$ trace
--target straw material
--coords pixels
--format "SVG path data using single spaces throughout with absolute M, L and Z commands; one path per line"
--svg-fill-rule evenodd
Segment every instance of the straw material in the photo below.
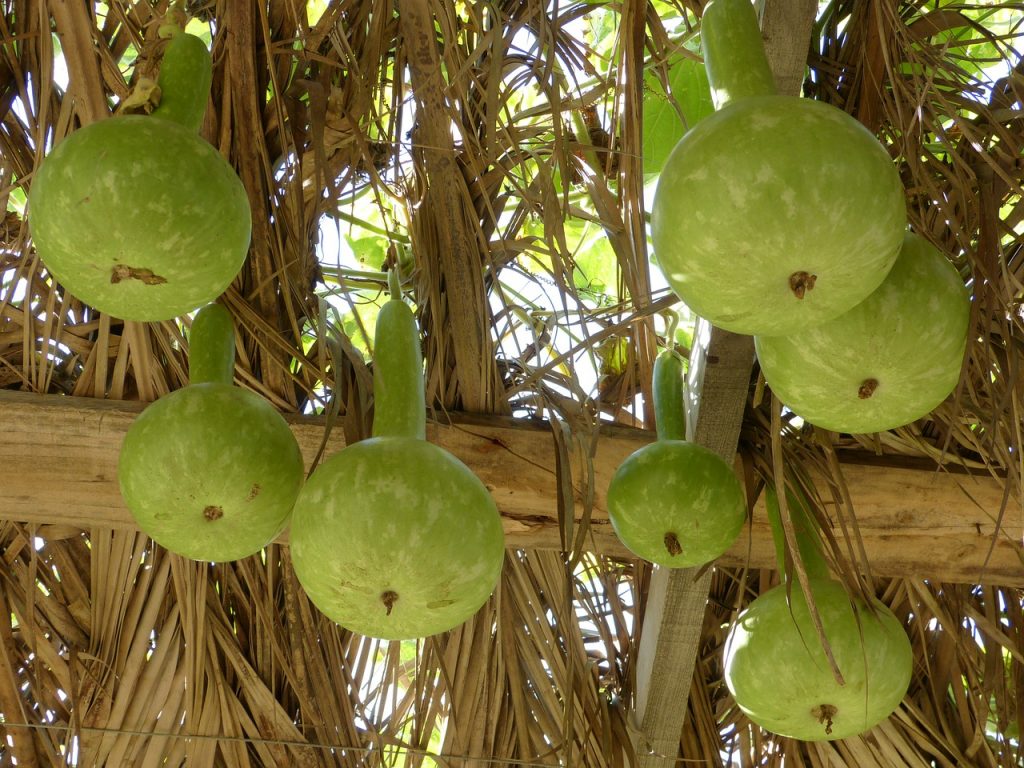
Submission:
M 589 477 L 566 474 L 587 454 L 600 419 L 643 426 L 662 312 L 675 304 L 648 263 L 642 160 L 643 97 L 677 55 L 695 57 L 699 2 L 455 3 L 438 0 L 273 0 L 263 3 L 186 2 L 192 26 L 211 40 L 215 82 L 202 133 L 237 169 L 253 209 L 253 244 L 242 272 L 223 298 L 240 329 L 236 379 L 287 413 L 321 413 L 351 441 L 369 435 L 373 320 L 385 289 L 384 266 L 399 268 L 425 334 L 428 402 L 438 413 L 461 410 L 552 419 L 557 426 L 565 552 L 508 551 L 500 587 L 478 616 L 454 632 L 420 641 L 388 644 L 351 635 L 322 616 L 303 594 L 283 545 L 234 564 L 200 565 L 167 553 L 139 533 L 0 522 L 0 683 L 0 757 L 18 766 L 576 766 L 618 768 L 634 764 L 636 655 L 650 572 L 644 563 L 585 555 L 587 532 L 569 513 L 587 505 Z M 848 110 L 882 138 L 901 171 L 912 227 L 950 255 L 974 293 L 968 353 L 958 390 L 927 419 L 878 435 L 836 435 L 775 415 L 763 381 L 753 380 L 740 448 L 752 490 L 775 478 L 804 488 L 826 533 L 829 560 L 851 590 L 875 592 L 905 621 L 917 659 L 910 691 L 895 716 L 868 734 L 841 742 L 807 745 L 764 734 L 741 714 L 723 686 L 722 643 L 735 613 L 779 578 L 771 571 L 716 569 L 678 755 L 680 766 L 1019 766 L 1024 644 L 1020 590 L 872 578 L 836 457 L 841 450 L 920 457 L 1005 479 L 1004 534 L 1020 539 L 1024 323 L 1024 162 L 1024 12 L 1017 3 L 834 1 L 821 7 L 803 93 Z M 24 199 L 46 150 L 78 127 L 103 117 L 157 67 L 164 2 L 79 3 L 68 0 L 0 0 L 0 388 L 146 402 L 187 384 L 187 319 L 149 324 L 126 322 L 92 310 L 53 282 L 32 247 Z M 833 482 L 810 486 L 811 468 Z

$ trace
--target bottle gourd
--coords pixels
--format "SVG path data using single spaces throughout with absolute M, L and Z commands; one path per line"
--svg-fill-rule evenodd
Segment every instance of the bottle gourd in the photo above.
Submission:
M 167 320 L 190 312 L 218 297 L 237 275 L 247 254 L 251 229 L 251 215 L 245 190 L 234 171 L 217 150 L 197 134 L 211 90 L 211 58 L 203 41 L 175 28 L 163 56 L 159 81 L 162 102 L 151 115 L 121 115 L 92 122 L 61 141 L 43 162 L 30 188 L 28 214 L 34 246 L 47 270 L 76 297 L 95 308 L 124 319 L 143 321 Z
M 376 325 L 373 371 L 375 404 L 372 437 L 345 447 L 315 470 L 297 499 L 290 531 L 291 552 L 295 571 L 306 593 L 325 615 L 353 632 L 384 639 L 404 639 L 429 636 L 456 627 L 477 612 L 490 596 L 500 575 L 504 557 L 503 529 L 496 504 L 485 486 L 466 465 L 445 450 L 426 441 L 423 366 L 416 317 L 402 299 L 395 269 L 390 271 L 392 298 L 382 306 Z
M 958 382 L 966 347 L 971 302 L 961 276 L 944 254 L 918 235 L 907 233 L 898 260 L 881 285 L 861 303 L 834 319 L 816 327 L 803 329 L 787 336 L 755 336 L 755 348 L 766 382 L 785 405 L 812 424 L 837 432 L 868 433 L 898 428 L 928 414 L 952 392 Z
M 666 349 L 656 358 L 652 384 L 657 434 L 657 441 L 634 452 L 619 466 L 610 483 L 607 495 L 609 518 L 618 537 L 629 550 L 641 558 L 660 565 L 676 568 L 702 565 L 719 557 L 737 538 L 747 516 L 743 489 L 729 464 L 709 449 L 685 440 L 682 361 L 676 350 Z
M 660 176 L 651 215 L 654 256 L 666 279 L 685 304 L 715 325 L 737 333 L 779 335 L 829 320 L 859 303 L 885 278 L 899 250 L 906 221 L 904 194 L 898 174 L 886 150 L 862 124 L 835 107 L 809 99 L 776 94 L 753 7 L 748 0 L 712 0 L 706 6 L 700 27 L 706 67 L 717 111 L 686 133 L 670 154 Z
M 122 496 L 142 531 L 169 550 L 196 560 L 216 562 L 235 560 L 254 554 L 270 542 L 284 529 L 303 480 L 303 460 L 295 439 L 285 420 L 268 402 L 254 392 L 233 386 L 234 340 L 232 319 L 226 308 L 217 304 L 205 307 L 194 317 L 190 337 L 190 384 L 150 404 L 133 423 L 121 446 L 118 474 Z
M 799 549 L 829 646 L 844 682 L 838 683 L 820 642 L 804 595 L 795 581 L 772 588 L 752 601 L 732 626 L 725 643 L 725 681 L 738 706 L 759 726 L 780 735 L 807 741 L 836 740 L 861 734 L 891 715 L 907 692 L 913 665 L 911 644 L 901 623 L 888 607 L 873 598 L 870 607 L 860 597 L 851 597 L 840 583 L 830 578 L 820 542 L 797 496 L 787 495 Z M 772 487 L 765 494 L 781 571 L 785 571 L 783 536 L 777 497 Z

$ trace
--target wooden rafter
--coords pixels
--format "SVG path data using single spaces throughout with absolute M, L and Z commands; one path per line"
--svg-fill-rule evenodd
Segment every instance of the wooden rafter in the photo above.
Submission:
M 1021 540 L 1021 500 L 1011 498 L 1001 531 L 992 543 L 1005 483 L 995 478 L 936 471 L 923 467 L 852 463 L 848 455 L 842 467 L 874 574 L 927 577 L 947 582 L 1024 585 Z M 122 437 L 141 408 L 140 404 L 2 391 L 0 399 L 0 518 L 44 526 L 133 529 L 136 525 L 121 500 L 116 479 L 116 464 Z M 556 500 L 555 445 L 548 427 L 520 425 L 501 417 L 472 418 L 447 425 L 431 424 L 428 437 L 456 454 L 482 478 L 499 503 L 509 546 L 530 549 L 561 549 Z M 587 548 L 610 555 L 628 556 L 609 525 L 604 494 L 612 474 L 624 458 L 652 438 L 647 432 L 617 428 L 601 432 L 594 461 L 596 495 Z M 750 529 L 722 559 L 722 564 L 772 568 L 774 554 L 762 502 L 757 502 Z M 313 461 L 325 430 L 321 419 L 293 418 L 293 429 L 308 463 Z M 329 454 L 345 445 L 341 430 L 334 430 L 327 444 Z

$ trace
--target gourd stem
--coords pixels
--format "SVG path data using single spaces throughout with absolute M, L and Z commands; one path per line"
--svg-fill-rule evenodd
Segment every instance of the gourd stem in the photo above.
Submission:
M 167 11 L 164 16 L 158 29 L 158 37 L 162 39 L 169 39 L 183 31 L 187 17 L 183 0 L 177 0 L 169 5 Z
M 192 321 L 189 339 L 189 371 L 191 384 L 212 383 L 232 384 L 235 356 L 234 325 L 230 312 L 221 304 L 211 304 L 202 308 Z
M 812 582 L 830 578 L 828 565 L 823 552 L 821 540 L 803 501 L 792 491 L 787 488 L 787 508 L 793 528 L 801 560 L 808 579 Z M 766 487 L 766 506 L 776 552 L 776 559 L 780 573 L 785 577 L 785 535 L 782 524 L 780 505 L 775 487 L 770 485 Z
M 413 312 L 402 299 L 396 270 L 390 270 L 389 279 L 394 297 L 385 303 L 378 315 L 376 325 L 373 367 L 374 389 L 374 416 L 372 432 L 373 437 L 406 437 L 426 439 L 425 404 L 422 351 L 420 344 L 419 331 Z
M 685 421 L 683 373 L 682 357 L 673 349 L 669 348 L 662 351 L 655 360 L 652 381 L 652 388 L 657 436 L 658 440 L 685 440 Z
M 734 100 L 753 96 L 774 95 L 776 91 L 773 75 L 769 66 L 755 10 L 749 0 L 711 0 L 704 9 L 700 29 L 705 65 L 715 108 L 720 110 Z
M 679 316 L 675 311 L 669 310 L 662 314 L 666 320 L 666 347 L 673 348 L 675 337 L 679 322 Z
M 387 275 L 388 285 L 391 299 L 402 300 L 402 295 L 401 282 L 397 266 L 394 266 L 388 270 Z

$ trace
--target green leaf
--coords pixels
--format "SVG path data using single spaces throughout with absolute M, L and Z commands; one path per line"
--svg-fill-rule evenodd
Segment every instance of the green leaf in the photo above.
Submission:
M 17 212 L 19 215 L 24 213 L 27 199 L 23 188 L 19 186 L 11 189 L 8 199 L 7 206 L 7 210 Z
M 306 7 L 307 18 L 310 26 L 315 26 L 326 11 L 329 4 L 328 0 L 307 0 Z
M 355 238 L 345 235 L 345 239 L 351 249 L 353 254 L 361 266 L 368 269 L 379 270 L 386 261 L 388 242 L 385 238 L 373 236 Z
M 656 73 L 650 71 L 645 79 L 643 138 L 644 176 L 650 178 L 659 174 L 669 154 L 684 134 L 700 120 L 714 112 L 708 80 L 703 64 L 694 58 L 679 56 L 669 64 L 667 92 Z
M 596 351 L 599 361 L 599 372 L 601 376 L 611 376 L 623 373 L 629 365 L 630 342 L 624 337 L 611 337 L 598 344 Z
M 573 260 L 574 264 L 573 281 L 576 288 L 585 294 L 590 294 L 602 297 L 617 297 L 618 271 L 618 263 L 613 249 L 603 228 L 596 224 L 575 219 L 566 222 L 565 228 L 570 247 L 575 246 Z
M 598 60 L 606 60 L 611 56 L 618 37 L 619 15 L 609 6 L 600 5 L 586 14 L 587 27 L 585 33 L 586 38 Z

